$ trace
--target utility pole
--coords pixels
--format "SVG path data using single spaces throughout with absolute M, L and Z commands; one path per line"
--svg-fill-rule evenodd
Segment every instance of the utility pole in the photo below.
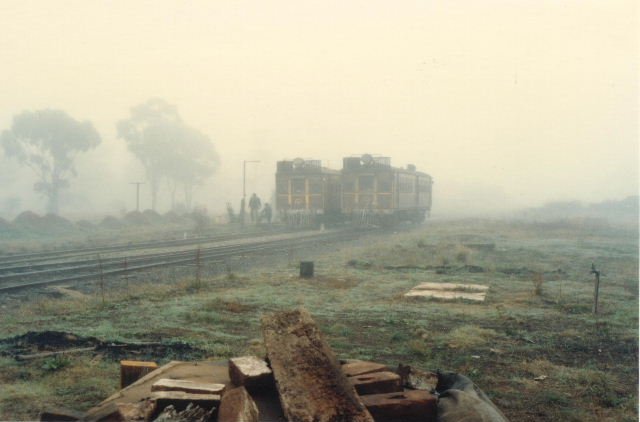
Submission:
M 243 226 L 244 228 L 245 222 L 245 218 L 246 196 L 246 164 L 249 163 L 260 163 L 260 161 L 256 160 L 243 160 L 243 192 L 242 197 L 240 214 L 241 226 Z
M 129 184 L 136 185 L 136 211 L 140 212 L 140 200 L 139 202 L 140 194 L 140 185 L 145 184 L 142 182 L 132 182 Z

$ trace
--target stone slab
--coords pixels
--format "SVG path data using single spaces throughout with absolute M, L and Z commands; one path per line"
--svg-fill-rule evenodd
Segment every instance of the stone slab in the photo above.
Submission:
M 244 356 L 229 359 L 229 377 L 234 385 L 239 387 L 244 386 L 247 390 L 252 391 L 274 387 L 272 371 L 264 360 L 254 356 Z
M 188 380 L 163 378 L 151 385 L 151 392 L 160 391 L 181 391 L 186 393 L 199 394 L 215 394 L 222 395 L 225 389 L 225 385 L 216 383 L 200 383 Z

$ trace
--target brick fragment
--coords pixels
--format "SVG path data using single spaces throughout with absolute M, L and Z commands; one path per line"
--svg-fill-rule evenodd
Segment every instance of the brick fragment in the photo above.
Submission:
M 151 387 L 151 392 L 160 391 L 181 391 L 186 393 L 199 394 L 215 394 L 222 395 L 225 389 L 225 384 L 209 383 L 203 383 L 186 380 L 163 378 L 154 383 Z
M 239 387 L 229 390 L 222 398 L 218 414 L 218 422 L 258 422 L 259 418 L 259 412 L 255 403 L 244 387 Z
M 124 388 L 133 383 L 145 375 L 158 368 L 158 364 L 154 362 L 142 361 L 124 360 L 120 362 L 121 376 L 121 388 Z
M 272 371 L 264 360 L 254 356 L 244 356 L 229 359 L 229 377 L 233 384 L 238 387 L 243 386 L 250 391 L 255 391 L 263 389 L 268 389 L 273 387 L 273 375 Z
M 350 377 L 349 379 L 354 386 L 358 394 L 362 395 L 373 394 L 378 394 L 404 391 L 401 384 L 401 377 L 395 373 L 387 371 L 388 372 L 378 372 Z
M 342 366 L 342 370 L 345 375 L 349 377 L 366 374 L 378 372 L 390 371 L 390 369 L 385 365 L 378 363 L 365 361 L 355 360 L 350 360 Z
M 435 396 L 428 392 L 423 390 L 407 390 L 402 392 L 368 395 L 361 396 L 362 401 L 376 421 L 395 422 L 432 422 L 436 421 L 437 409 L 437 400 Z

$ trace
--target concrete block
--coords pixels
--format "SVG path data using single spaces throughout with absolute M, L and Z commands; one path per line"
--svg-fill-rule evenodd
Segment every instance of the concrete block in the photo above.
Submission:
M 237 357 L 229 359 L 229 376 L 233 384 L 238 387 L 243 386 L 249 391 L 272 388 L 274 383 L 272 371 L 264 360 L 254 356 L 245 356 L 243 357 Z
M 259 422 L 259 412 L 255 402 L 253 400 L 244 387 L 240 387 L 229 390 L 222 398 L 218 414 L 218 422 Z

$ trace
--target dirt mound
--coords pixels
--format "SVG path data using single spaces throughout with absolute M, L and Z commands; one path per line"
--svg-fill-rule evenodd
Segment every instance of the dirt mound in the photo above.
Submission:
M 185 222 L 185 218 L 174 211 L 169 211 L 163 215 L 163 218 L 166 223 L 179 224 L 183 223 Z
M 96 227 L 95 226 L 92 222 L 91 222 L 87 220 L 80 220 L 76 222 L 76 225 L 79 229 L 84 230 L 90 230 Z
M 74 224 L 70 221 L 58 215 L 50 213 L 41 218 L 41 223 L 44 228 L 50 230 L 69 230 L 75 228 Z
M 146 220 L 149 224 L 159 225 L 164 223 L 164 218 L 160 214 L 155 211 L 149 209 L 144 211 L 143 211 L 142 215 Z
M 11 223 L 1 217 L 0 218 L 0 232 L 7 232 L 12 231 L 13 227 L 12 227 Z
M 13 355 L 29 353 L 33 353 L 36 351 L 54 351 L 80 347 L 88 347 L 97 345 L 99 342 L 96 338 L 90 337 L 81 337 L 71 333 L 55 331 L 49 331 L 37 332 L 31 331 L 22 335 L 0 340 L 0 355 Z
M 132 211 L 128 213 L 123 217 L 123 221 L 127 224 L 136 225 L 145 225 L 150 224 L 150 223 L 144 214 L 138 211 Z
M 112 216 L 107 216 L 101 221 L 100 226 L 104 228 L 111 229 L 118 229 L 123 227 L 123 223 L 118 219 Z
M 18 215 L 13 221 L 14 226 L 23 228 L 36 229 L 42 228 L 43 224 L 42 223 L 42 217 L 35 213 L 31 211 L 24 211 Z

